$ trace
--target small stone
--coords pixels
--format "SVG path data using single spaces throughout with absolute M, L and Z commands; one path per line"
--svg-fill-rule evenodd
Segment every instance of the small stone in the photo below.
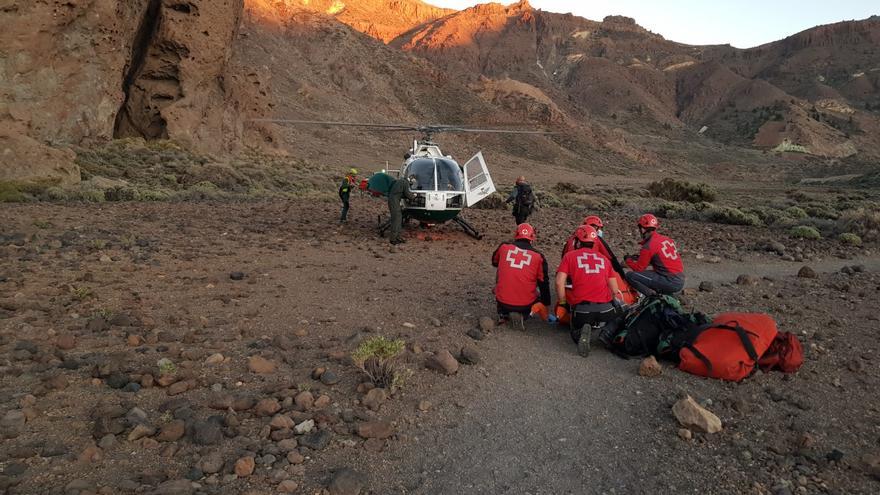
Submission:
M 681 428 L 679 429 L 678 430 L 678 436 L 682 439 L 686 441 L 692 440 L 693 436 L 692 431 L 686 428 Z
M 224 360 L 224 356 L 220 353 L 214 353 L 205 359 L 204 364 L 209 365 L 214 365 L 222 363 Z
M 488 333 L 492 331 L 495 327 L 495 322 L 492 318 L 486 317 L 480 317 L 478 324 L 479 329 L 484 333 Z
M 141 337 L 139 335 L 133 334 L 129 334 L 127 337 L 126 341 L 128 346 L 131 347 L 137 347 L 141 345 L 143 341 Z
M 401 325 L 405 328 L 412 329 L 416 328 L 416 325 L 410 322 L 405 322 Z
M 431 356 L 426 360 L 425 365 L 427 368 L 449 375 L 455 374 L 458 370 L 459 364 L 449 351 L 444 349 Z
M 170 396 L 178 395 L 184 393 L 190 389 L 191 383 L 187 380 L 179 381 L 171 385 L 167 389 L 167 394 Z
M 394 429 L 390 422 L 384 421 L 372 421 L 359 424 L 357 428 L 357 434 L 361 437 L 366 439 L 373 438 L 383 439 L 391 437 L 394 433 Z
M 313 406 L 314 402 L 314 398 L 310 391 L 303 391 L 296 395 L 294 399 L 294 403 L 302 410 L 308 410 Z
M 197 463 L 197 467 L 207 474 L 214 474 L 220 472 L 224 465 L 224 460 L 222 456 L 219 452 L 212 452 L 207 455 L 202 457 Z
M 381 406 L 387 399 L 386 391 L 382 388 L 374 388 L 369 390 L 362 400 L 362 404 L 369 409 L 377 412 Z
M 299 486 L 295 481 L 291 480 L 284 480 L 277 486 L 276 490 L 280 493 L 295 493 Z
M 839 462 L 844 458 L 845 454 L 840 449 L 835 448 L 830 452 L 826 455 L 826 459 L 831 462 Z
M 639 367 L 638 374 L 644 377 L 656 377 L 661 375 L 663 371 L 662 367 L 659 363 L 654 356 L 649 356 L 642 360 Z
M 314 428 L 315 424 L 314 420 L 310 419 L 297 424 L 294 428 L 295 433 L 300 435 L 305 434 L 311 432 Z
M 324 430 L 317 430 L 300 438 L 299 443 L 303 446 L 315 450 L 322 450 L 328 446 L 332 436 L 331 432 Z
M 459 361 L 463 364 L 470 365 L 475 365 L 480 363 L 481 359 L 480 353 L 475 346 L 471 345 L 466 345 L 461 348 L 460 353 Z
M 176 480 L 172 480 L 166 481 L 157 486 L 155 490 L 151 492 L 151 495 L 190 495 L 194 492 L 193 483 L 187 479 L 178 479 Z
M 26 421 L 26 417 L 22 411 L 13 409 L 7 412 L 0 421 L 0 434 L 4 438 L 15 438 L 23 431 Z
M 479 341 L 483 340 L 485 337 L 485 333 L 478 328 L 472 328 L 467 331 L 466 334 L 467 335 L 473 339 Z
M 796 275 L 800 278 L 805 278 L 814 279 L 818 277 L 817 273 L 811 267 L 804 265 L 800 269 Z
M 163 442 L 173 442 L 182 438 L 185 433 L 185 422 L 182 420 L 174 420 L 162 426 L 159 433 L 156 437 L 157 440 Z
M 426 412 L 431 409 L 432 405 L 431 401 L 425 400 L 420 400 L 417 406 L 417 409 L 422 412 Z
M 129 375 L 122 373 L 113 373 L 105 379 L 106 384 L 111 388 L 116 389 L 121 389 L 125 387 L 130 381 Z
M 107 450 L 111 448 L 116 445 L 116 436 L 112 434 L 105 435 L 99 440 L 98 445 L 101 449 Z
M 278 412 L 281 408 L 281 406 L 277 400 L 273 398 L 266 398 L 259 401 L 254 407 L 254 411 L 257 416 L 269 416 L 273 415 Z
M 335 472 L 328 487 L 329 495 L 359 495 L 364 488 L 366 481 L 366 477 L 358 472 L 347 468 L 343 468 Z
M 185 477 L 189 480 L 193 481 L 197 481 L 204 477 L 204 473 L 200 468 L 194 467 L 188 471 Z
M 289 416 L 283 415 L 277 415 L 272 418 L 269 424 L 272 428 L 277 429 L 289 429 L 294 428 L 295 424 L 293 420 Z
M 292 464 L 295 465 L 302 464 L 305 460 L 304 456 L 297 451 L 294 450 L 287 453 L 286 459 Z
M 103 458 L 103 453 L 102 449 L 95 445 L 90 445 L 83 450 L 80 454 L 78 458 L 80 463 L 93 463 L 101 461 Z
M 737 285 L 757 285 L 759 280 L 757 277 L 750 275 L 746 274 L 742 274 L 737 277 L 736 282 Z
M 251 456 L 247 456 L 239 459 L 235 462 L 234 469 L 235 474 L 240 477 L 245 477 L 250 476 L 253 472 L 255 468 L 255 458 Z
M 317 380 L 319 380 L 323 374 L 326 370 L 326 368 L 322 367 L 318 367 L 314 368 L 311 374 L 312 379 Z
M 67 333 L 59 335 L 56 339 L 55 344 L 58 349 L 65 350 L 70 350 L 76 347 L 76 339 L 73 334 Z
M 210 420 L 206 421 L 201 420 L 197 420 L 190 426 L 188 434 L 192 442 L 197 445 L 214 445 L 220 442 L 223 437 L 222 429 L 218 423 Z
M 314 403 L 314 407 L 317 409 L 323 409 L 329 406 L 332 402 L 330 396 L 323 394 L 317 398 Z
M 681 425 L 690 429 L 705 433 L 716 433 L 722 430 L 722 424 L 720 419 L 715 415 L 698 404 L 689 396 L 676 402 L 672 409 L 674 415 Z
M 280 452 L 288 452 L 292 451 L 297 448 L 298 444 L 297 440 L 294 438 L 289 438 L 281 440 L 277 443 L 277 447 Z
M 254 355 L 256 356 L 251 356 L 248 360 L 248 368 L 251 372 L 259 374 L 269 374 L 275 372 L 276 368 L 275 363 L 260 356 Z
M 433 317 L 432 316 L 429 320 L 432 326 L 437 327 L 437 328 L 442 327 L 442 325 L 441 321 L 437 318 Z
M 324 384 L 329 386 L 337 384 L 339 381 L 339 377 L 332 371 L 328 370 L 321 374 L 320 381 Z
M 699 290 L 705 292 L 713 292 L 715 288 L 715 286 L 713 282 L 709 281 L 702 281 L 699 285 Z
M 131 431 L 127 437 L 127 441 L 132 442 L 138 440 L 145 437 L 152 436 L 157 431 L 154 427 L 144 424 L 137 424 Z
M 230 273 L 229 276 L 231 280 L 239 281 L 244 279 L 246 275 L 242 272 L 236 271 Z

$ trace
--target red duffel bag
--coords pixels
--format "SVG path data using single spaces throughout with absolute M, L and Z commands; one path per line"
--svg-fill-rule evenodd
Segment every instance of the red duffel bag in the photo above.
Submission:
M 738 382 L 750 375 L 756 368 L 759 357 L 763 355 L 778 334 L 776 323 L 769 315 L 760 313 L 731 313 L 720 314 L 704 329 L 699 333 L 692 343 L 685 344 L 679 353 L 680 360 L 679 369 L 696 375 Z
M 803 348 L 796 335 L 789 332 L 780 332 L 771 344 L 767 351 L 761 356 L 758 362 L 758 366 L 764 371 L 778 370 L 787 373 L 794 373 L 800 368 L 804 360 Z

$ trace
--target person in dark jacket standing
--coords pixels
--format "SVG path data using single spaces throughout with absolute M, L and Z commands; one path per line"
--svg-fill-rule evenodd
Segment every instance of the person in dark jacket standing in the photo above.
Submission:
M 640 255 L 624 257 L 625 262 L 632 271 L 626 274 L 626 280 L 637 290 L 645 295 L 652 295 L 658 293 L 670 295 L 679 292 L 684 288 L 685 278 L 681 257 L 673 240 L 657 232 L 659 225 L 658 219 L 653 214 L 645 214 L 638 220 L 638 227 L 642 238 Z
M 516 180 L 515 187 L 507 198 L 505 203 L 509 203 L 513 202 L 513 214 L 516 224 L 519 225 L 526 222 L 528 216 L 532 213 L 536 206 L 536 197 L 530 185 L 526 181 L 524 176 L 519 176 Z
M 410 191 L 410 181 L 415 178 L 412 175 L 408 178 L 399 178 L 392 184 L 388 194 L 388 201 L 390 217 L 390 244 L 398 244 L 406 242 L 401 235 L 403 224 L 403 219 L 401 201 L 404 199 L 411 201 L 415 199 L 415 195 Z
M 349 205 L 351 190 L 357 186 L 357 169 L 351 168 L 348 174 L 343 179 L 338 190 L 339 196 L 342 202 L 342 208 L 339 223 L 342 224 L 346 222 L 350 204 Z
M 547 308 L 550 303 L 550 285 L 546 258 L 531 245 L 536 239 L 535 229 L 530 224 L 522 224 L 517 227 L 514 243 L 502 243 L 493 253 L 492 264 L 497 270 L 495 293 L 499 318 L 499 322 L 504 323 L 509 321 L 523 329 L 522 321 L 534 313 L 539 314 L 545 321 L 549 316 Z

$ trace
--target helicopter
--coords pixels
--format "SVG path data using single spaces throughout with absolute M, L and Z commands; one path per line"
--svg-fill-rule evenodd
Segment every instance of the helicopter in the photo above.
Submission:
M 480 150 L 462 166 L 450 155 L 445 155 L 433 138 L 433 134 L 442 133 L 554 134 L 548 131 L 468 128 L 463 126 L 434 124 L 428 125 L 386 124 L 277 119 L 255 119 L 255 121 L 283 124 L 362 127 L 378 131 L 405 132 L 415 132 L 421 134 L 420 138 L 414 139 L 399 170 L 386 169 L 372 175 L 368 182 L 368 188 L 374 195 L 386 195 L 391 184 L 398 178 L 408 178 L 411 182 L 411 192 L 416 196 L 414 200 L 404 200 L 403 213 L 405 225 L 409 218 L 418 221 L 420 225 L 428 227 L 452 221 L 461 227 L 466 234 L 481 240 L 482 234 L 461 216 L 462 209 L 473 206 L 496 191 L 483 154 Z M 382 236 L 390 225 L 390 220 L 383 220 L 381 215 L 377 221 L 378 233 Z

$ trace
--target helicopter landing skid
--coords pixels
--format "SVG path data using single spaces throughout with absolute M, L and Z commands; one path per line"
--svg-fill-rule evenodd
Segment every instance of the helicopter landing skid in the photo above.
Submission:
M 377 232 L 380 237 L 384 237 L 385 233 L 390 229 L 391 223 L 391 218 L 389 217 L 383 221 L 383 217 L 381 214 L 377 216 Z M 402 225 L 405 227 L 409 219 L 404 215 L 402 219 Z
M 482 240 L 483 235 L 475 229 L 472 225 L 462 218 L 457 216 L 452 221 L 461 226 L 465 233 L 478 240 Z

